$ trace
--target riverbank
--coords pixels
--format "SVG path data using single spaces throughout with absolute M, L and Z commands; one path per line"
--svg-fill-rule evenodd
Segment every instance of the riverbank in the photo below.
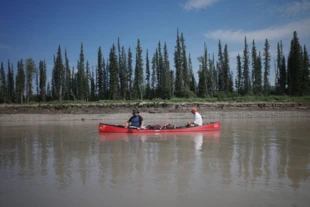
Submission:
M 96 120 L 99 122 L 108 122 L 112 120 L 127 120 L 131 114 L 129 113 L 120 113 L 116 114 L 54 114 L 0 114 L 0 122 L 30 121 L 74 121 L 79 120 L 83 121 L 90 120 Z M 247 112 L 239 111 L 232 111 L 228 112 L 206 112 L 202 113 L 206 122 L 225 119 L 242 119 L 265 118 L 303 118 L 310 119 L 310 111 L 251 111 Z M 161 113 L 155 114 L 145 113 L 141 113 L 141 117 L 142 115 L 145 120 L 152 120 L 156 123 L 156 120 L 175 119 L 191 119 L 191 113 Z
M 103 122 L 113 119 L 118 119 L 125 120 L 130 116 L 133 109 L 137 109 L 145 119 L 151 120 L 164 119 L 187 119 L 192 116 L 190 114 L 190 108 L 195 105 L 198 109 L 198 110 L 206 119 L 215 120 L 237 118 L 310 118 L 310 103 L 303 103 L 259 102 L 236 103 L 222 102 L 215 103 L 197 102 L 189 103 L 147 102 L 137 102 L 135 103 L 96 104 L 42 104 L 20 105 L 0 105 L 0 121 L 29 121 L 34 120 L 38 121 L 43 120 L 97 120 Z

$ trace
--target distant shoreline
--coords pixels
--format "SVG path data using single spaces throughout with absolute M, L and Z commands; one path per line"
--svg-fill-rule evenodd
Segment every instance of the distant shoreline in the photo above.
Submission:
M 122 113 L 113 115 L 111 114 L 0 114 L 0 125 L 2 121 L 3 122 L 38 121 L 95 121 L 108 123 L 114 120 L 126 120 L 132 115 L 129 113 Z M 243 112 L 239 111 L 233 112 L 214 112 L 202 113 L 202 114 L 207 122 L 212 121 L 226 119 L 238 119 L 269 118 L 273 119 L 288 118 L 301 118 L 310 119 L 310 111 L 287 111 L 289 112 L 279 111 L 275 112 L 267 111 L 262 112 L 258 111 Z M 189 113 L 160 113 L 156 114 L 142 113 L 141 114 L 145 120 L 157 120 L 180 119 L 191 119 L 192 115 Z
M 133 102 L 129 103 L 94 103 L 76 104 L 72 103 L 68 104 L 50 104 L 46 103 L 42 104 L 0 104 L 0 114 L 52 114 L 92 114 L 109 113 L 113 114 L 120 113 L 129 113 L 134 109 L 138 110 L 145 113 L 178 113 L 189 112 L 191 107 L 196 106 L 199 111 L 203 112 L 218 111 L 216 112 L 229 111 L 297 111 L 295 110 L 310 111 L 310 102 L 177 102 L 179 103 L 171 102 Z
M 253 102 L 241 103 L 219 102 L 212 103 L 208 102 L 195 102 L 191 103 L 187 102 L 178 103 L 160 102 L 136 102 L 132 103 L 98 104 L 34 104 L 22 105 L 12 104 L 0 105 L 0 122 L 11 121 L 35 121 L 54 120 L 58 121 L 65 120 L 98 120 L 98 122 L 107 122 L 111 120 L 125 120 L 130 116 L 133 109 L 137 109 L 144 118 L 149 120 L 158 119 L 187 119 L 191 118 L 190 110 L 192 106 L 196 106 L 199 112 L 204 116 L 206 120 L 235 119 L 258 118 L 310 118 L 310 103 L 305 102 L 301 103 L 291 102 L 293 103 L 281 102 Z
M 127 120 L 134 108 L 140 111 L 141 116 L 148 120 L 179 119 L 191 119 L 190 108 L 195 105 L 206 121 L 211 121 L 225 119 L 274 118 L 303 118 L 310 119 L 310 103 L 289 103 L 267 102 L 232 103 L 225 102 L 211 103 L 204 103 L 200 102 L 190 103 L 148 103 L 138 102 L 140 103 L 108 104 L 54 104 L 12 105 L 0 105 L 0 122 L 21 121 L 45 121 L 88 120 L 96 120 L 99 122 L 108 122 L 112 120 Z

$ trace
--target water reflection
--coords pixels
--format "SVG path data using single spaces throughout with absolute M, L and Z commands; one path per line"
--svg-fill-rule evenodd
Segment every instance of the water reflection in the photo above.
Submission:
M 232 167 L 237 169 L 236 177 L 240 178 L 247 183 L 251 183 L 253 185 L 264 185 L 267 187 L 271 185 L 276 186 L 280 188 L 289 185 L 295 189 L 299 188 L 301 183 L 308 179 L 310 175 L 310 169 L 309 165 L 310 161 L 310 141 L 307 130 L 307 123 L 296 123 L 288 122 L 280 123 L 276 121 L 270 122 L 259 121 L 261 122 L 242 122 L 242 124 L 238 123 L 238 126 L 232 126 L 233 135 L 233 142 L 234 142 L 232 155 L 234 158 Z M 242 130 L 241 127 L 247 128 L 247 130 Z
M 220 136 L 221 132 L 219 131 L 212 131 L 208 132 L 188 132 L 166 133 L 148 133 L 142 134 L 120 133 L 99 133 L 99 136 L 100 142 L 113 141 L 119 140 L 130 141 L 139 140 L 143 143 L 146 141 L 169 141 L 178 139 L 179 140 L 185 139 L 186 140 L 193 141 L 198 144 L 202 145 L 203 141 L 204 140 L 209 143 L 213 143 L 218 144 L 220 143 Z
M 221 131 L 201 133 L 124 134 L 99 134 L 91 124 L 78 126 L 74 124 L 42 124 L 26 126 L 8 126 L 0 125 L 1 136 L 0 141 L 0 192 L 4 192 L 7 186 L 15 190 L 32 185 L 40 186 L 42 190 L 46 184 L 57 191 L 80 189 L 87 191 L 94 189 L 105 191 L 105 196 L 115 193 L 128 192 L 132 196 L 149 192 L 163 197 L 167 194 L 172 194 L 176 198 L 185 199 L 196 191 L 200 192 L 197 196 L 203 199 L 205 193 L 215 189 L 226 192 L 227 189 L 251 189 L 257 193 L 266 188 L 272 193 L 281 192 L 285 193 L 289 189 L 300 190 L 301 196 L 310 190 L 309 182 L 310 172 L 310 142 L 307 128 L 299 123 L 289 123 L 241 121 L 224 123 Z

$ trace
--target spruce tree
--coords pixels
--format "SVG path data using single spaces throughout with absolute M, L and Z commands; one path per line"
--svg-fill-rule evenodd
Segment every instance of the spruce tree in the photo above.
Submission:
M 280 83 L 281 82 L 280 77 L 280 73 L 282 61 L 282 55 L 283 57 L 281 47 L 279 41 L 277 44 L 277 64 L 275 70 L 275 90 L 277 94 L 281 94 L 281 90 Z
M 216 74 L 216 67 L 215 69 L 214 59 L 211 59 L 210 54 L 208 54 L 209 66 L 208 65 L 209 69 L 209 86 L 210 96 L 213 96 L 215 93 L 216 84 L 216 80 L 217 78 L 215 72 Z
M 204 81 L 205 83 L 203 84 L 205 88 L 206 96 L 209 97 L 209 95 L 210 77 L 208 67 L 208 57 L 207 46 L 205 42 L 204 45 L 204 53 L 202 61 L 202 68 L 204 75 Z
M 118 37 L 117 47 L 118 55 L 118 67 L 120 71 L 122 67 L 121 49 L 120 44 L 120 38 Z M 119 76 L 122 76 L 121 75 L 121 73 L 119 73 Z M 121 77 L 119 77 L 119 80 L 121 78 Z
M 10 60 L 8 60 L 8 65 L 7 82 L 7 97 L 9 102 L 13 102 L 14 98 L 14 79 L 13 64 L 11 68 Z
M 267 39 L 266 38 L 265 43 L 263 56 L 264 58 L 264 88 L 263 86 L 264 94 L 267 95 L 268 95 L 270 91 L 269 75 L 270 73 L 270 60 L 271 58 L 269 50 L 270 47 Z
M 217 90 L 218 91 L 219 90 L 218 85 L 219 85 L 218 82 L 218 74 L 217 67 L 214 55 L 214 52 L 212 55 L 212 71 L 211 75 L 212 73 L 211 82 L 212 80 L 211 84 L 213 93 L 213 96 Z M 211 63 L 210 64 L 211 66 Z
M 150 66 L 149 59 L 148 50 L 147 48 L 146 55 L 146 79 L 145 77 L 146 85 L 146 98 L 148 98 L 148 100 L 151 96 L 151 81 Z
M 156 51 L 153 56 L 152 61 L 152 69 L 151 84 L 152 94 L 151 98 L 155 98 L 156 97 L 157 83 L 157 73 L 156 58 L 157 48 Z
M 249 54 L 247 42 L 246 36 L 244 42 L 243 60 L 243 95 L 249 95 L 250 93 L 250 83 L 249 66 Z
M 143 65 L 142 49 L 140 45 L 140 41 L 139 39 L 137 40 L 136 55 L 135 69 L 134 86 L 135 98 L 140 98 L 141 100 L 143 99 L 144 85 Z
M 77 88 L 77 74 L 75 72 L 75 67 L 72 68 L 71 81 L 71 94 L 73 97 L 74 102 L 76 100 L 77 100 L 78 93 Z
M 85 65 L 84 60 L 85 62 L 83 47 L 83 43 L 81 43 L 80 53 L 80 57 L 77 66 L 77 76 L 76 74 L 77 82 L 77 91 L 79 100 L 84 100 L 86 91 L 85 90 Z
M 164 47 L 163 64 L 163 71 L 162 75 L 163 87 L 163 98 L 166 99 L 170 99 L 172 95 L 171 92 L 171 78 L 169 77 L 170 75 L 170 64 L 169 59 L 167 45 L 165 41 Z
M 39 82 L 39 71 L 37 70 L 35 74 L 35 78 L 36 92 L 36 102 L 40 102 L 40 97 Z
M 51 100 L 52 98 L 52 92 L 51 87 L 49 81 L 47 84 L 47 101 Z
M 157 84 L 156 91 L 156 97 L 159 98 L 161 97 L 161 92 L 160 94 L 161 89 L 161 85 L 160 80 L 161 79 L 160 72 L 161 72 L 160 67 L 160 58 L 161 50 L 158 46 L 158 48 L 156 48 L 155 57 L 155 61 L 156 73 L 157 81 L 156 79 Z
M 64 76 L 64 99 L 66 100 L 70 100 L 71 86 L 71 72 L 70 68 L 69 61 L 67 54 L 67 50 L 65 48 L 65 59 Z
M 224 91 L 227 93 L 231 93 L 231 76 L 229 62 L 229 60 L 228 47 L 226 43 L 224 47 L 223 62 L 223 79 Z
M 229 76 L 228 91 L 231 93 L 235 92 L 234 91 L 233 74 L 233 73 L 231 70 Z
M 255 40 L 253 40 L 252 45 L 252 73 L 253 89 L 253 94 L 256 95 L 260 93 L 260 89 L 259 76 L 260 75 L 259 73 L 258 58 L 256 49 Z
M 114 100 L 119 99 L 118 86 L 118 63 L 116 53 L 116 49 L 114 44 L 113 43 L 111 50 L 110 48 L 109 63 L 110 83 L 110 87 L 109 85 L 110 91 L 110 99 Z
M 224 62 L 224 57 L 223 57 L 221 41 L 219 39 L 218 46 L 218 60 L 217 65 L 218 81 L 218 88 L 220 92 L 225 91 L 225 77 L 224 73 L 225 73 L 223 68 Z
M 103 57 L 102 58 L 102 69 L 103 73 L 102 74 L 103 77 L 102 81 L 103 79 L 102 87 L 103 93 L 102 91 L 103 95 L 102 98 L 105 99 L 105 98 L 107 99 L 109 95 L 109 71 L 108 60 L 104 60 L 106 59 Z
M 104 75 L 106 82 L 105 86 L 107 90 L 106 89 L 105 95 L 107 98 L 110 97 L 111 92 L 110 83 L 110 78 L 111 80 L 110 75 L 111 75 L 110 72 L 110 66 L 109 57 L 106 61 L 105 72 L 105 77 Z
M 157 73 L 157 84 L 158 82 L 157 93 L 158 97 L 161 97 L 162 99 L 164 85 L 163 82 L 163 75 L 164 68 L 163 57 L 161 49 L 161 45 L 160 40 L 158 44 L 156 59 Z
M 50 85 L 51 89 L 50 87 L 51 93 L 51 97 L 50 95 L 51 100 L 55 100 L 56 94 L 56 86 L 55 79 L 54 77 L 56 76 L 55 72 L 56 58 L 54 54 L 53 56 L 53 65 L 52 74 L 51 87 Z
M 89 101 L 91 92 L 90 89 L 90 77 L 91 79 L 90 68 L 89 62 L 87 59 L 86 64 L 86 70 L 85 74 L 84 83 L 85 97 L 83 97 L 87 100 L 85 101 Z
M 96 88 L 95 79 L 94 74 L 95 76 L 94 71 L 94 69 L 92 68 L 90 80 L 90 89 L 91 93 L 90 96 L 90 100 L 92 101 L 96 100 Z
M 103 57 L 101 49 L 101 47 L 99 47 L 98 52 L 97 68 L 98 78 L 97 83 L 98 89 L 98 93 L 99 99 L 103 99 L 104 90 L 102 89 L 104 88 L 103 85 L 104 84 L 103 77 L 103 62 L 102 64 L 103 60 Z
M 196 82 L 195 77 L 193 72 L 193 68 L 192 64 L 191 55 L 189 54 L 188 62 L 188 66 L 190 77 L 190 91 L 192 91 L 195 95 L 196 93 Z
M 12 68 L 11 73 L 11 78 L 10 76 L 11 80 L 11 89 L 10 89 L 12 92 L 12 102 L 15 102 L 15 88 L 14 77 L 14 73 L 13 62 L 11 65 L 11 70 Z
M 174 85 L 175 81 L 174 76 L 175 78 L 173 70 L 170 70 L 169 75 L 169 79 L 170 89 L 171 99 L 174 95 L 175 87 L 174 89 L 175 83 Z
M 1 94 L 0 102 L 7 102 L 7 86 L 6 75 L 4 69 L 3 62 L 1 62 L 0 73 L 0 96 Z
M 52 87 L 55 87 L 56 95 L 54 98 L 60 101 L 64 100 L 63 99 L 63 91 L 64 85 L 63 87 L 64 71 L 63 61 L 62 58 L 61 49 L 60 45 L 59 45 L 57 53 L 55 62 L 54 75 L 54 80 L 55 86 Z
M 235 84 L 238 94 L 241 95 L 243 94 L 244 88 L 243 89 L 244 82 L 242 69 L 241 58 L 239 54 L 237 56 L 237 70 L 236 68 L 237 73 L 236 80 L 235 79 Z
M 33 91 L 32 89 L 33 87 L 32 83 L 33 79 L 33 75 L 34 75 L 36 71 L 36 67 L 35 62 L 32 58 L 28 58 L 27 60 L 26 58 L 26 76 L 25 74 L 26 80 L 26 94 L 27 102 L 30 102 L 31 98 L 32 100 Z
M 117 49 L 118 55 L 118 82 L 119 94 L 119 98 L 123 98 L 124 90 L 125 86 L 123 85 L 124 83 L 124 77 L 125 79 L 124 75 L 122 63 L 122 57 L 120 43 L 120 38 L 118 37 Z
M 206 94 L 209 98 L 210 94 L 210 90 L 212 86 L 212 85 L 211 68 L 209 68 L 210 62 L 211 61 L 208 56 L 207 46 L 205 42 L 204 45 L 204 64 L 203 68 L 204 66 L 205 82 L 206 90 Z
M 99 100 L 99 94 L 98 90 L 99 92 L 98 80 L 98 76 L 99 70 L 98 72 L 98 68 L 97 65 L 94 74 L 95 72 L 95 76 L 92 77 L 94 77 L 95 91 L 95 99 L 93 100 Z M 103 69 L 101 72 L 103 73 Z
M 280 91 L 281 95 L 285 94 L 286 93 L 287 77 L 286 61 L 285 56 L 283 56 L 282 59 L 280 71 Z
M 308 53 L 306 47 L 306 45 L 304 45 L 303 52 L 303 56 L 302 79 L 302 95 L 310 95 L 310 78 L 309 74 L 310 64 Z
M 259 51 L 259 54 L 257 58 L 257 68 L 255 72 L 256 88 L 256 92 L 259 94 L 263 93 L 262 92 L 262 61 L 261 54 Z
M 199 96 L 203 98 L 209 96 L 208 86 L 209 86 L 208 82 L 210 79 L 209 77 L 207 65 L 208 65 L 207 54 L 207 48 L 205 43 L 204 45 L 204 55 L 198 58 L 198 60 L 200 63 L 198 74 L 199 75 L 199 79 L 198 86 Z
M 175 89 L 175 93 L 176 97 L 181 97 L 183 92 L 184 85 L 183 84 L 183 78 L 182 63 L 181 46 L 179 34 L 179 30 L 177 28 L 177 37 L 175 49 L 174 56 L 174 61 L 176 73 Z
M 119 57 L 122 59 L 119 61 L 120 69 L 119 67 L 120 79 L 120 92 L 121 98 L 125 99 L 126 97 L 126 93 L 128 89 L 127 79 L 127 63 L 125 50 L 124 45 L 121 50 L 121 55 Z
M 283 95 L 284 94 L 286 89 L 287 75 L 286 69 L 285 58 L 283 54 L 283 50 L 282 41 L 279 41 L 277 45 L 277 60 L 276 75 L 276 92 L 281 95 Z
M 128 83 L 128 98 L 131 99 L 132 99 L 132 95 L 133 81 L 133 74 L 132 57 L 132 53 L 130 48 L 129 46 L 128 52 L 127 71 L 128 77 L 127 75 Z
M 183 97 L 185 93 L 188 93 L 189 89 L 189 83 L 190 81 L 188 67 L 187 62 L 186 49 L 185 40 L 182 32 L 181 35 L 180 39 L 181 45 L 181 60 L 182 76 L 184 88 L 183 95 Z
M 22 58 L 19 62 L 18 60 L 18 71 L 16 77 L 16 91 L 18 99 L 18 101 L 16 102 L 23 104 L 24 95 L 25 85 L 25 74 L 23 61 Z
M 206 89 L 206 81 L 205 81 L 206 79 L 204 71 L 202 65 L 199 66 L 198 75 L 199 79 L 198 84 L 198 93 L 199 97 L 204 98 L 208 95 L 205 94 L 207 94 Z M 202 60 L 201 58 L 200 62 Z
M 46 74 L 46 64 L 45 59 L 44 61 L 40 61 L 39 64 L 40 82 L 39 80 L 40 96 L 40 101 L 41 101 L 45 102 L 46 100 L 46 77 L 47 79 Z

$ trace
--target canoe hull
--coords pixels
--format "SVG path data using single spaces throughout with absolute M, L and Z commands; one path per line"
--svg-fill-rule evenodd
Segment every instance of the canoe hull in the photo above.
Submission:
M 220 130 L 221 125 L 220 122 L 212 122 L 210 123 L 202 125 L 204 126 L 194 127 L 181 128 L 171 129 L 145 129 L 127 128 L 123 127 L 125 126 L 117 125 L 113 125 L 109 124 L 99 123 L 98 130 L 101 133 L 159 133 L 163 132 L 167 133 L 184 132 L 196 132 L 215 131 Z

